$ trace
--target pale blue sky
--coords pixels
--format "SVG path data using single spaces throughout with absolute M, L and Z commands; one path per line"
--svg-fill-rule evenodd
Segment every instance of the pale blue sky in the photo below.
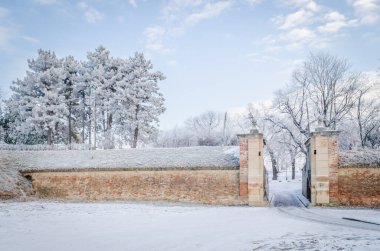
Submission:
M 110 50 L 112 55 L 120 57 L 130 56 L 136 51 L 144 52 L 153 62 L 155 69 L 162 71 L 168 78 L 159 85 L 166 99 L 167 112 L 161 117 L 162 128 L 169 128 L 178 124 L 188 117 L 209 110 L 225 111 L 235 107 L 244 107 L 247 103 L 263 101 L 270 99 L 274 91 L 284 86 L 289 82 L 292 70 L 311 52 L 324 51 L 350 59 L 354 70 L 359 71 L 374 71 L 380 67 L 380 0 L 374 0 L 234 0 L 221 1 L 183 0 L 150 1 L 146 0 L 88 0 L 80 1 L 58 0 L 1 0 L 0 8 L 0 85 L 4 92 L 8 92 L 11 81 L 24 76 L 26 68 L 26 59 L 35 57 L 38 48 L 54 50 L 60 58 L 70 54 L 81 60 L 85 59 L 87 51 L 91 51 L 99 45 L 103 45 Z

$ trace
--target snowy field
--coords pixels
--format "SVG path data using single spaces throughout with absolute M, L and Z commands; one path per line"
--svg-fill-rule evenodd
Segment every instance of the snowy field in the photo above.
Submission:
M 298 216 L 298 211 L 292 212 L 297 208 L 263 208 L 208 206 L 168 203 L 106 202 L 102 203 L 48 202 L 36 201 L 32 202 L 0 202 L 0 250 L 101 250 L 380 250 L 380 226 L 341 220 L 342 217 L 354 217 L 374 222 L 380 220 L 380 211 L 371 209 L 325 208 L 299 209 L 301 213 L 313 215 L 313 220 Z M 291 191 L 300 187 L 299 180 L 293 182 L 279 181 L 271 182 L 274 193 L 280 190 Z M 346 225 L 336 225 L 332 219 L 347 222 Z

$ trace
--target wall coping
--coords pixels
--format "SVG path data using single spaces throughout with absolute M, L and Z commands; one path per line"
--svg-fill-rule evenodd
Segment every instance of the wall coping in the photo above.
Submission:
M 139 167 L 117 168 L 67 168 L 51 169 L 45 168 L 47 169 L 30 169 L 26 168 L 18 170 L 23 174 L 32 173 L 47 173 L 70 172 L 104 172 L 127 171 L 197 171 L 195 170 L 202 171 L 217 170 L 221 171 L 226 170 L 239 170 L 239 166 L 234 167 L 229 167 L 153 167 Z
M 320 136 L 328 136 L 339 135 L 341 131 L 335 130 L 322 130 L 318 131 L 315 131 L 311 132 L 311 136 L 317 135 Z
M 263 133 L 260 133 L 259 132 L 255 133 L 242 134 L 238 134 L 236 135 L 240 138 L 244 138 L 253 137 L 263 136 Z
M 14 151 L 0 151 L 1 156 L 0 165 L 17 170 L 25 172 L 36 171 L 62 171 L 87 170 L 160 170 L 222 170 L 227 169 L 235 170 L 240 166 L 239 155 L 239 147 L 235 146 L 231 147 L 227 146 L 217 146 L 215 147 L 194 147 L 172 148 L 152 148 L 136 149 L 87 151 L 81 150 L 55 151 L 24 151 L 20 152 Z

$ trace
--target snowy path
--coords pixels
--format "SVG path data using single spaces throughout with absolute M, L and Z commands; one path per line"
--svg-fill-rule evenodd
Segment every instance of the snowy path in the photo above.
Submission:
M 304 206 L 298 198 L 294 192 L 285 191 L 283 192 L 278 192 L 274 193 L 272 198 L 271 201 L 271 206 L 276 207 L 304 207 Z
M 337 215 L 333 216 L 329 216 L 325 214 L 317 208 L 306 209 L 300 198 L 302 195 L 300 190 L 301 186 L 300 180 L 288 181 L 286 180 L 279 174 L 279 181 L 270 181 L 271 200 L 270 207 L 276 207 L 278 211 L 289 217 L 291 217 L 300 220 L 345 227 L 377 231 L 380 233 L 380 222 L 369 220 L 362 220 L 354 215 L 350 217 L 344 217 Z M 342 218 L 349 218 L 355 220 L 348 220 Z M 366 221 L 366 223 L 361 221 Z
M 317 214 L 311 209 L 306 209 L 298 207 L 289 207 L 287 208 L 277 208 L 280 212 L 288 216 L 292 217 L 296 219 L 312 222 L 337 226 L 367 230 L 377 231 L 380 237 L 380 224 L 374 223 L 376 222 L 371 223 L 367 223 L 361 222 L 342 219 L 342 217 L 331 217 L 324 215 Z

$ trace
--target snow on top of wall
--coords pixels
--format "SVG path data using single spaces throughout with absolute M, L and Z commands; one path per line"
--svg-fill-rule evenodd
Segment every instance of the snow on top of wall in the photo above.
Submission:
M 104 150 L 88 151 L 82 150 L 60 151 L 31 151 L 24 152 L 8 151 L 4 151 L 1 155 L 7 154 L 12 156 L 13 160 L 11 165 L 22 171 L 56 171 L 85 170 L 89 169 L 102 170 L 117 169 L 115 170 L 132 169 L 228 169 L 236 169 L 239 165 L 238 147 L 225 147 L 218 146 L 214 147 L 194 147 L 172 148 L 157 148 L 135 149 L 113 150 Z
M 366 149 L 362 149 L 364 150 L 355 150 L 341 151 L 339 155 L 340 161 L 340 166 L 343 167 L 355 166 L 362 167 L 370 166 L 373 167 L 379 167 L 380 169 L 380 150 Z

